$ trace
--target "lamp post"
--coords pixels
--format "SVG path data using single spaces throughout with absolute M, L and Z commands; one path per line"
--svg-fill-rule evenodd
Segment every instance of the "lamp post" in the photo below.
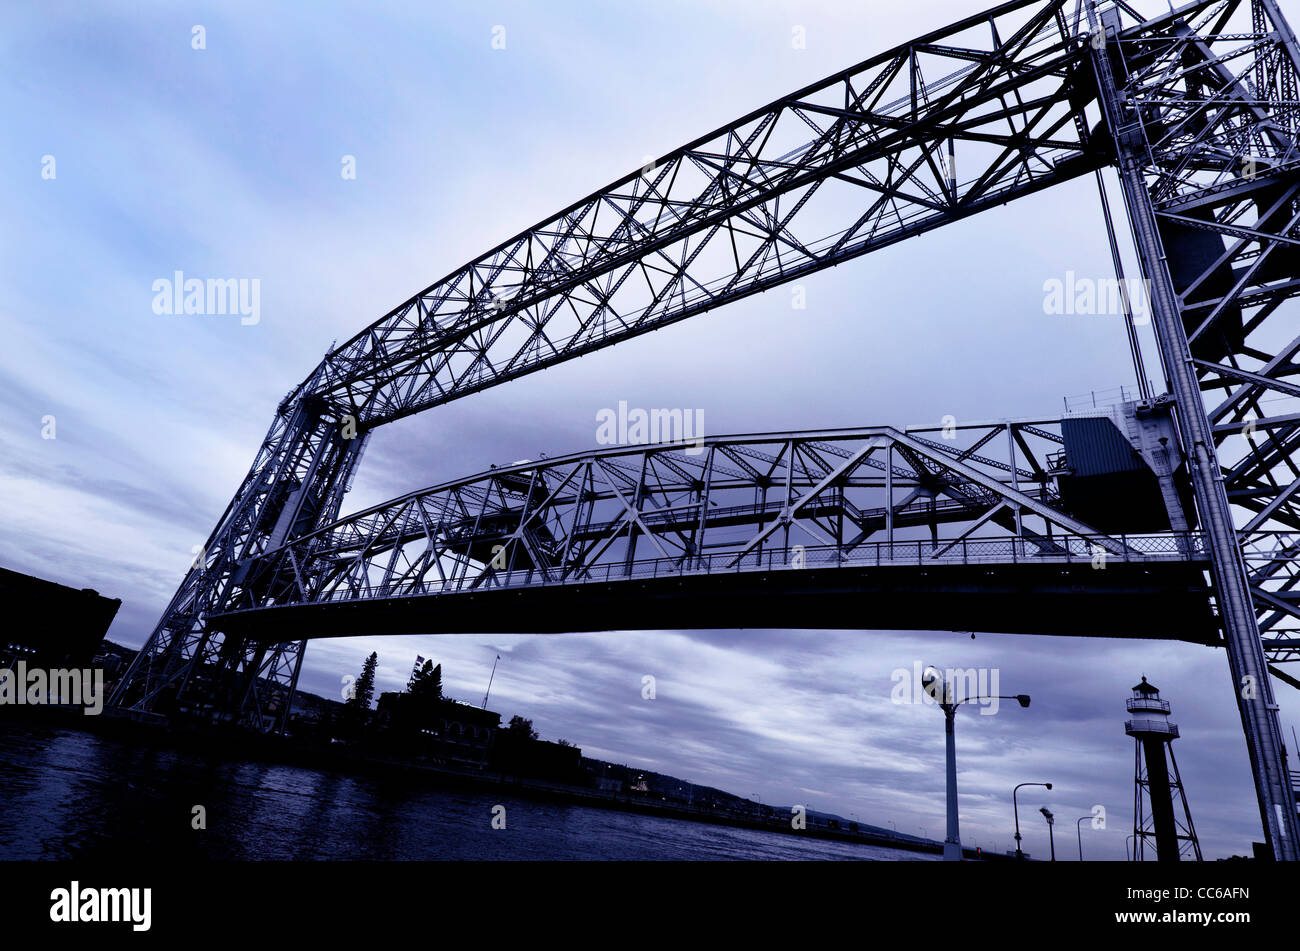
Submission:
M 1045 818 L 1049 829 L 1049 837 L 1051 857 L 1051 861 L 1055 861 L 1053 828 L 1054 824 L 1054 816 L 1052 812 L 1045 807 L 1041 807 L 1040 811 Z
M 1076 834 L 1078 839 L 1079 855 L 1079 861 L 1082 862 L 1081 829 L 1080 823 L 1085 820 L 1089 820 L 1093 818 L 1090 814 L 1087 816 L 1083 816 L 1076 820 Z
M 1052 788 L 1052 783 L 1043 783 L 1028 782 L 1019 784 L 1013 788 L 1013 812 L 1015 819 L 1015 826 L 1016 856 L 1017 860 L 1023 860 L 1023 853 L 1021 849 L 1021 835 L 1018 823 L 1018 807 L 1016 801 L 1016 794 L 1019 788 L 1026 786 L 1043 786 L 1050 791 Z
M 945 861 L 961 861 L 962 849 L 960 841 L 958 812 L 957 775 L 955 756 L 955 713 L 960 704 L 974 700 L 1003 699 L 1018 701 L 1022 708 L 1028 708 L 1031 699 L 1029 695 L 1003 696 L 996 697 L 980 696 L 967 697 L 960 700 L 953 700 L 953 683 L 939 679 L 937 668 L 929 667 L 922 676 L 922 688 L 938 701 L 945 715 L 947 815 L 947 825 L 943 856 Z M 935 697 L 935 684 L 940 684 L 941 697 Z

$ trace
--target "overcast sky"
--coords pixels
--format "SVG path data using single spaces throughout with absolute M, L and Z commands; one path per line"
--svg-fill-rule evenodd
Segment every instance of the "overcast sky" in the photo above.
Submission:
M 251 462 L 279 402 L 329 348 L 480 252 L 643 163 L 781 95 L 984 6 L 983 0 L 915 0 L 909 3 L 575 2 L 297 5 L 293 4 L 6 5 L 0 16 L 2 167 L 0 406 L 0 565 L 123 599 L 109 637 L 139 647 Z M 958 735 L 963 840 L 992 850 L 1011 848 L 1011 787 L 1023 781 L 1052 781 L 1053 791 L 1025 790 L 1021 810 L 1028 851 L 1047 853 L 1040 804 L 1058 813 L 1058 853 L 1075 857 L 1074 819 L 1106 806 L 1108 830 L 1083 832 L 1085 855 L 1121 859 L 1132 820 L 1133 749 L 1123 730 L 1127 689 L 1145 673 L 1172 703 L 1184 737 L 1175 745 L 1206 858 L 1246 852 L 1261 830 L 1224 655 L 1187 644 L 938 633 L 677 630 L 574 635 L 357 638 L 310 644 L 300 685 L 328 696 L 376 649 L 380 690 L 400 687 L 417 653 L 441 662 L 450 694 L 479 703 L 498 652 L 490 709 L 530 717 L 546 739 L 567 738 L 592 756 L 641 766 L 778 804 L 798 803 L 943 838 L 943 716 L 933 707 L 890 703 L 891 672 L 917 662 L 999 669 L 1002 692 L 1033 694 L 1030 710 L 1005 705 L 995 717 L 962 710 Z M 1065 397 L 1133 383 L 1122 326 L 1114 319 L 1045 316 L 1043 283 L 1068 271 L 1106 277 L 1110 262 L 1094 183 L 1089 177 L 806 280 L 801 311 L 785 287 L 378 431 L 346 509 L 511 460 L 594 447 L 597 410 L 618 405 L 701 408 L 709 434 L 1054 414 Z M 188 276 L 259 279 L 261 322 L 154 314 L 152 282 L 180 270 Z M 1279 687 L 1287 737 L 1300 709 L 1293 689 Z M 641 699 L 644 675 L 657 678 L 657 698 Z M 355 180 L 340 175 L 344 156 L 355 156 Z M 206 49 L 192 49 L 193 26 L 203 26 Z

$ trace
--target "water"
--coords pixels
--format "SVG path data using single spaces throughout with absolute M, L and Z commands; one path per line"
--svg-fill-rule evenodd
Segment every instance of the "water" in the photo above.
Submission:
M 489 791 L 440 790 L 406 779 L 365 777 L 292 766 L 210 759 L 196 752 L 132 746 L 93 734 L 10 723 L 0 725 L 0 860 L 57 859 L 165 858 L 231 860 L 872 860 L 931 859 L 935 856 L 851 843 L 811 839 L 562 804 L 534 802 Z M 491 828 L 492 807 L 505 805 L 506 830 Z M 196 804 L 206 808 L 206 831 L 191 828 Z

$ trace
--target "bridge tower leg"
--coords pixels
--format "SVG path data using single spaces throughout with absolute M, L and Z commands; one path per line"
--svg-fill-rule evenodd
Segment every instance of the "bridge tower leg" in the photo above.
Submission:
M 1246 571 L 1216 451 L 1213 431 L 1205 408 L 1180 305 L 1145 174 L 1156 170 L 1144 127 L 1144 108 L 1148 116 L 1161 104 L 1142 101 L 1143 90 L 1124 76 L 1117 15 L 1113 7 L 1102 14 L 1090 3 L 1089 14 L 1094 35 L 1105 38 L 1091 44 L 1101 106 L 1113 136 L 1120 179 L 1139 258 L 1148 284 L 1152 321 L 1167 382 L 1176 402 L 1176 417 L 1192 477 L 1195 497 L 1212 560 L 1212 574 L 1233 684 L 1244 729 L 1265 834 L 1276 859 L 1300 861 L 1296 804 L 1290 788 L 1284 743 Z
M 227 639 L 208 624 L 205 617 L 235 606 L 261 603 L 268 593 L 253 586 L 260 560 L 270 551 L 336 517 L 370 432 L 357 430 L 355 422 L 314 399 L 285 399 L 241 487 L 146 643 L 111 695 L 109 705 L 141 712 L 173 709 L 181 699 L 194 708 L 220 711 L 257 730 L 284 729 L 296 686 L 306 641 L 260 644 Z

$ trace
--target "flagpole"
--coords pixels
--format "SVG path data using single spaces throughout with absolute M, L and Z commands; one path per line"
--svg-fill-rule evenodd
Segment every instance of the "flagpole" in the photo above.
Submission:
M 496 665 L 500 658 L 500 654 L 497 654 L 494 663 L 486 692 L 482 704 L 481 709 L 486 709 L 491 686 L 493 681 Z

